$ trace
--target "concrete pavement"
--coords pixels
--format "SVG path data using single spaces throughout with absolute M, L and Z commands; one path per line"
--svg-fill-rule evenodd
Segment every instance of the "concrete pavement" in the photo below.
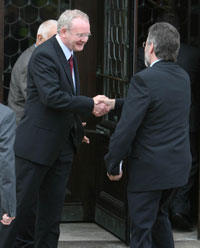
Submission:
M 117 238 L 105 230 L 94 223 L 68 223 L 64 224 L 61 224 L 61 232 L 59 244 L 58 248 L 127 248 L 127 246 Z M 192 232 L 185 232 L 187 233 L 179 232 L 174 232 L 175 248 L 200 248 L 200 242 L 197 238 L 197 231 L 195 230 Z

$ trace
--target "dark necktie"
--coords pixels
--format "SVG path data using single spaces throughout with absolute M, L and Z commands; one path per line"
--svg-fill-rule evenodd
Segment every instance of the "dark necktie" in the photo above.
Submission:
M 70 69 L 72 77 L 74 89 L 74 92 L 76 92 L 76 86 L 75 82 L 73 78 L 73 57 L 72 54 L 69 60 L 68 60 L 70 67 Z
M 72 75 L 73 69 L 73 57 L 72 54 L 69 60 L 69 62 L 71 73 Z

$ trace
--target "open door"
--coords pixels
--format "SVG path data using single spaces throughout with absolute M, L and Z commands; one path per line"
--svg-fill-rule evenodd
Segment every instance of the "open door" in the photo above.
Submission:
M 99 26 L 98 47 L 98 63 L 97 80 L 98 94 L 103 94 L 111 98 L 122 98 L 126 97 L 130 77 L 134 71 L 134 59 L 134 48 L 131 44 L 137 45 L 132 41 L 136 35 L 137 30 L 135 30 L 133 24 L 137 22 L 137 17 L 134 12 L 137 8 L 137 1 L 119 0 L 114 1 L 104 0 L 99 7 L 101 15 Z M 100 160 L 99 164 L 101 168 L 99 174 L 101 181 L 99 185 L 101 188 L 100 192 L 97 198 L 95 212 L 95 222 L 111 232 L 125 242 L 129 244 L 129 223 L 126 193 L 126 166 L 123 166 L 123 178 L 118 182 L 111 182 L 106 175 L 106 172 L 103 159 L 108 150 L 108 146 L 110 137 L 113 132 L 117 122 L 121 116 L 110 113 L 102 118 L 101 124 L 97 125 L 98 141 L 98 146 L 101 152 Z

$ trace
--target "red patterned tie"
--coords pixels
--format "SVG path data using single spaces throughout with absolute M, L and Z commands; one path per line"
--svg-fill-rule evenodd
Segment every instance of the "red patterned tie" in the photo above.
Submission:
M 73 69 L 73 57 L 72 54 L 69 60 L 69 62 L 71 73 L 72 75 Z

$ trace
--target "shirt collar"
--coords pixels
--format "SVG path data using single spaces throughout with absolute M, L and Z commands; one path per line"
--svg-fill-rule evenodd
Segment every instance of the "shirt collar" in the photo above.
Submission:
M 57 33 L 56 38 L 65 56 L 68 61 L 71 56 L 72 54 L 73 56 L 73 51 L 70 51 L 66 45 L 64 45 L 64 44 L 60 38 L 60 37 Z
M 151 63 L 150 67 L 151 67 L 158 62 L 162 60 L 161 59 L 157 59 L 157 60 L 152 63 Z

